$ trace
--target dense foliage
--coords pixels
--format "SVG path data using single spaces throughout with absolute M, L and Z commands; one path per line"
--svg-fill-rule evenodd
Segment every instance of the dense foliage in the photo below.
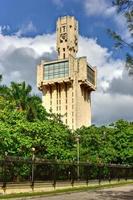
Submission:
M 10 87 L 0 85 L 0 152 L 0 156 L 3 156 L 7 151 L 8 155 L 15 156 L 31 157 L 32 153 L 31 150 L 33 146 L 35 149 L 35 153 L 37 157 L 49 159 L 70 160 L 72 161 L 77 159 L 77 155 L 76 136 L 79 135 L 80 137 L 80 161 L 86 161 L 96 163 L 133 163 L 133 124 L 122 120 L 116 122 L 107 127 L 102 126 L 100 127 L 93 126 L 89 127 L 83 127 L 73 132 L 61 122 L 60 117 L 53 114 L 52 113 L 48 114 L 44 108 L 42 107 L 40 98 L 33 95 L 31 95 L 31 87 L 26 85 L 24 82 L 20 84 L 15 83 L 11 83 Z
M 126 163 L 133 163 L 133 124 L 126 121 L 120 120 L 107 127 L 102 126 L 102 127 L 91 126 L 86 128 L 84 127 L 78 130 L 77 131 L 80 136 L 81 136 L 80 140 L 81 150 L 80 155 L 81 153 L 81 159 L 91 161 L 89 162 L 106 163 L 115 163 L 119 164 Z

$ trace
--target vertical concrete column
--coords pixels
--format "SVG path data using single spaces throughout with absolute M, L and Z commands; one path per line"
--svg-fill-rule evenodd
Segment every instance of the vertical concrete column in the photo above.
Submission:
M 45 108 L 47 112 L 49 112 L 50 106 L 50 90 L 49 86 L 48 86 L 44 88 L 43 93 L 42 100 L 42 104 Z
M 52 111 L 53 113 L 57 113 L 57 108 L 56 110 L 57 106 L 57 101 L 56 103 L 57 99 L 57 95 L 56 86 L 54 83 L 52 86 Z
M 62 119 L 63 122 L 66 123 L 66 114 L 65 116 L 66 112 L 66 98 L 65 94 L 66 96 L 65 91 L 65 86 L 63 82 L 61 85 L 61 115 L 63 116 Z

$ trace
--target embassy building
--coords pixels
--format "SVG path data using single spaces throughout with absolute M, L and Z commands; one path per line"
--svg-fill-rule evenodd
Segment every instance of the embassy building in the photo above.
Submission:
M 74 130 L 83 126 L 87 126 L 91 125 L 91 92 L 96 90 L 96 68 L 87 63 L 87 57 L 81 57 L 77 58 L 76 54 L 78 51 L 78 23 L 73 16 L 66 16 L 58 18 L 56 27 L 56 31 L 57 37 L 56 46 L 58 54 L 58 58 L 59 59 L 47 62 L 43 59 L 37 67 L 37 87 L 41 90 L 43 95 L 42 100 L 43 105 L 49 113 L 50 109 L 53 113 L 57 113 L 61 115 L 61 118 L 64 124 L 68 125 L 70 129 Z

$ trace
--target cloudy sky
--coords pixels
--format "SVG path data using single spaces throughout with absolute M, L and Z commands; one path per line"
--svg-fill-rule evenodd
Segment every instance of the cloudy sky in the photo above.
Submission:
M 111 6 L 111 0 L 33 0 L 0 0 L 0 72 L 3 76 L 3 83 L 8 85 L 12 81 L 25 81 L 33 86 L 34 93 L 38 92 L 36 85 L 36 65 L 39 63 L 41 59 L 52 59 L 56 58 L 55 43 L 56 36 L 55 33 L 55 24 L 58 17 L 65 15 L 74 15 L 79 22 L 79 49 L 78 56 L 87 56 L 88 62 L 93 66 L 97 66 L 98 72 L 97 82 L 98 86 L 97 91 L 92 94 L 92 123 L 99 124 L 107 124 L 121 118 L 129 120 L 133 120 L 133 114 L 132 110 L 133 106 L 133 80 L 128 75 L 124 67 L 124 54 L 123 50 L 114 51 L 113 42 L 106 32 L 107 28 L 114 30 L 121 34 L 126 41 L 132 41 L 126 27 L 126 23 L 124 18 L 121 14 L 117 14 L 116 7 Z

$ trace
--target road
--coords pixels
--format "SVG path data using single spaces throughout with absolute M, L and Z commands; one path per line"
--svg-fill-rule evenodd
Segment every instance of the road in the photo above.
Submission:
M 112 188 L 99 190 L 95 191 L 91 191 L 79 192 L 63 194 L 47 197 L 33 197 L 30 199 L 39 200 L 133 200 L 133 186 L 131 183 L 131 185 Z M 27 198 L 23 198 L 23 200 L 25 199 Z

